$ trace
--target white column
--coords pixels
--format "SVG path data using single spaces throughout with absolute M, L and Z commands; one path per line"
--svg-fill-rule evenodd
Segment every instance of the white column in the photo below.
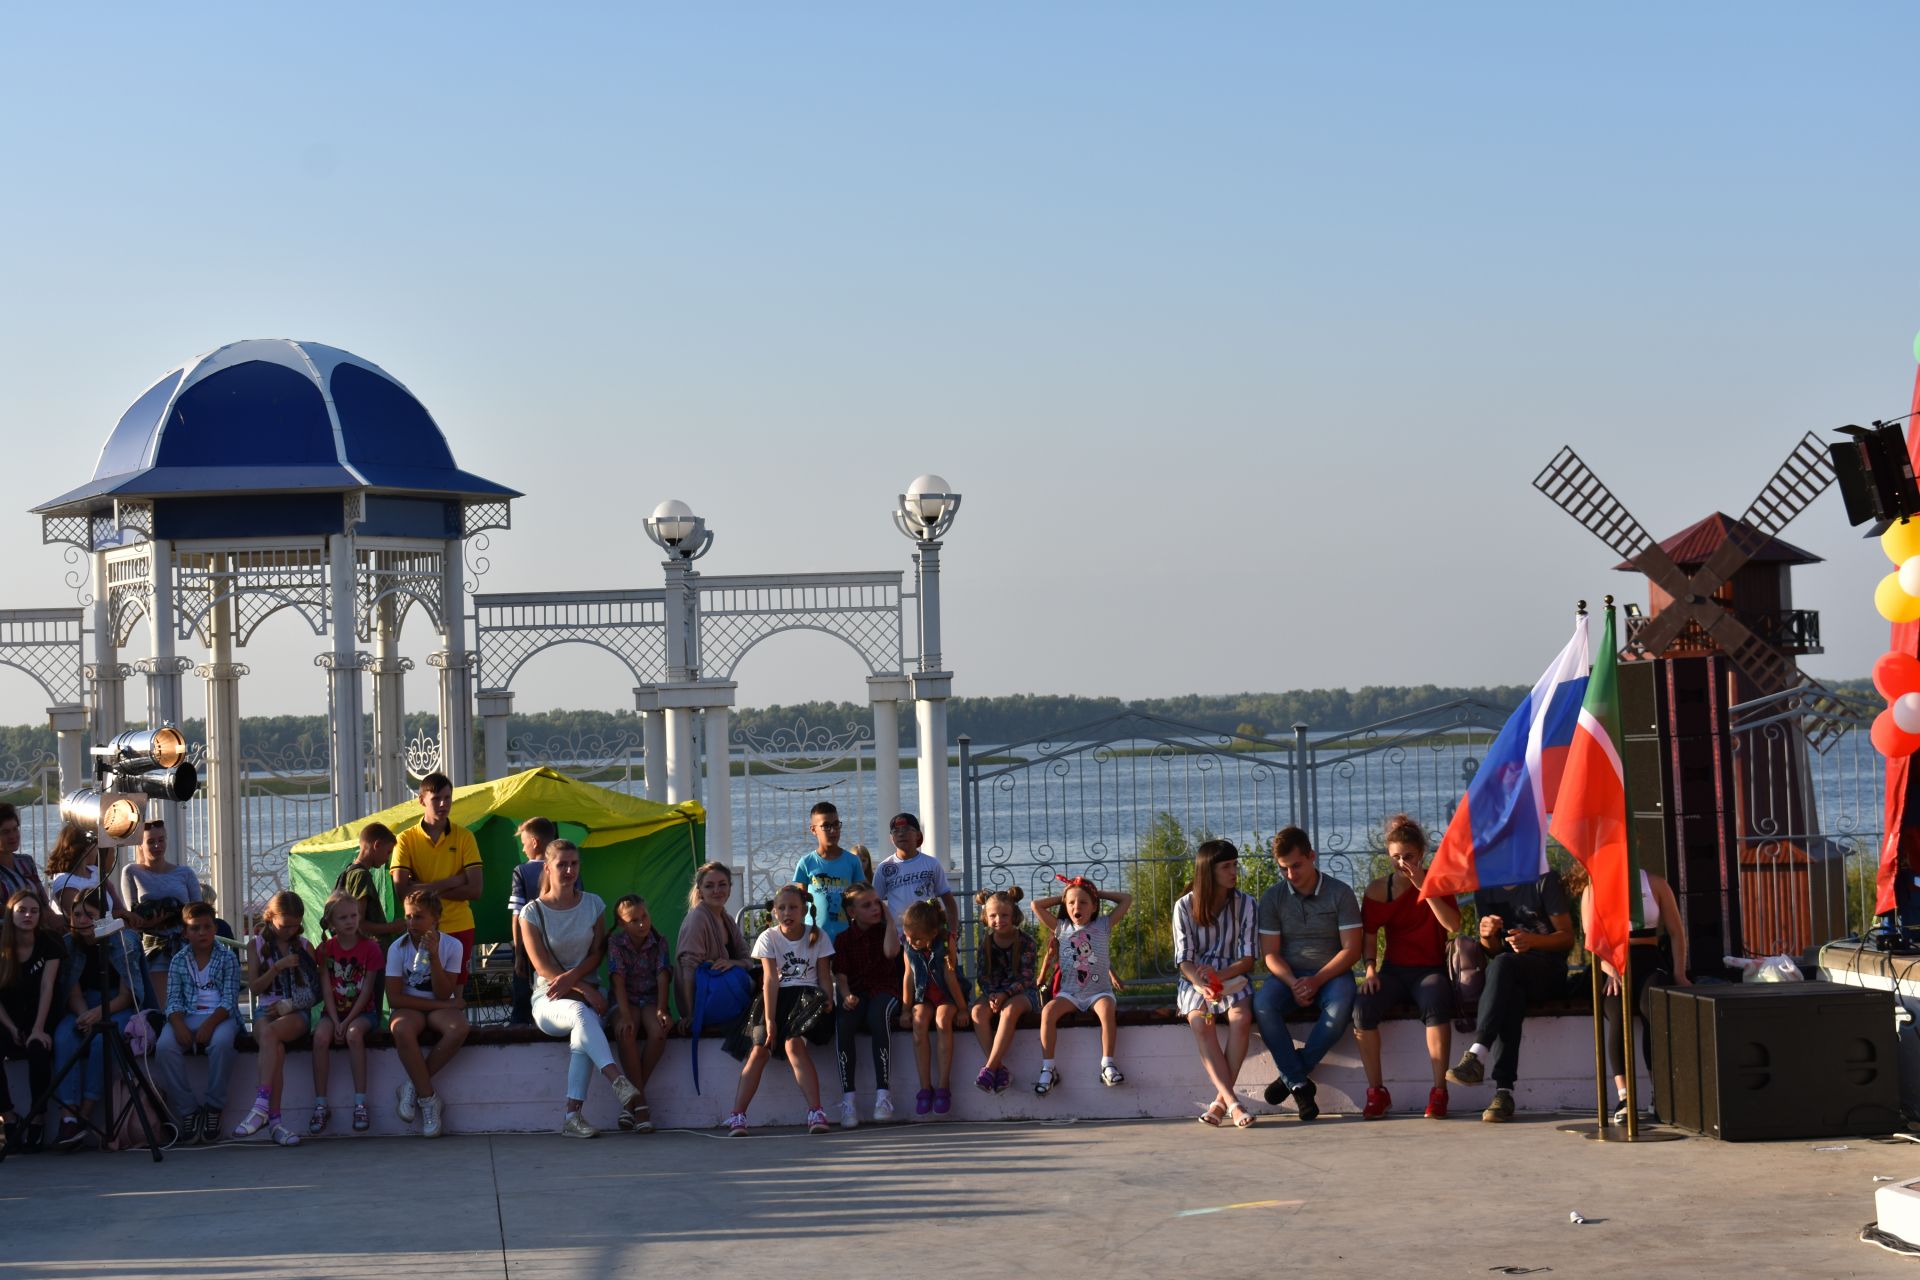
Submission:
M 328 670 L 329 692 L 330 776 L 336 825 L 342 825 L 365 814 L 360 656 L 356 649 L 356 553 L 352 534 L 338 533 L 328 538 L 331 648 L 318 662 Z
M 668 784 L 665 717 L 660 707 L 657 688 L 652 685 L 634 688 L 636 710 L 641 717 L 644 764 L 644 797 L 657 803 L 666 803 Z
M 178 724 L 181 718 L 181 678 L 188 664 L 176 657 L 176 645 L 171 542 L 156 541 L 149 543 L 151 600 L 148 619 L 152 656 L 138 665 L 148 678 L 148 727 L 157 727 L 162 723 Z
M 241 810 L 242 775 L 237 698 L 238 678 L 248 672 L 246 666 L 233 662 L 234 632 L 232 600 L 216 602 L 208 621 L 210 658 L 196 670 L 206 681 L 207 724 L 205 774 L 208 855 L 214 888 L 225 913 L 238 922 L 260 905 L 248 901 Z
M 485 754 L 485 780 L 494 781 L 507 777 L 512 771 L 508 753 L 509 735 L 509 722 L 513 701 L 513 692 L 507 689 L 481 689 L 477 696 Z
M 90 784 L 92 780 L 86 748 L 90 719 L 85 704 L 62 704 L 47 709 L 50 726 L 56 734 L 60 790 L 62 794 Z
M 875 748 L 874 774 L 877 798 L 867 842 L 872 850 L 888 849 L 887 822 L 901 809 L 899 708 L 901 702 L 911 699 L 911 682 L 906 675 L 888 674 L 868 678 Z
M 927 848 L 942 860 L 950 873 L 954 868 L 952 849 L 956 843 L 950 821 L 949 794 L 949 746 L 947 732 L 946 700 L 950 693 L 951 674 L 943 672 L 917 672 L 912 677 L 916 710 L 919 817 L 925 835 Z
M 730 706 L 713 704 L 704 710 L 706 753 L 706 834 L 708 859 L 731 863 L 731 783 Z M 723 687 L 730 703 L 734 687 L 730 682 Z
M 91 619 L 93 638 L 91 660 L 83 671 L 88 684 L 93 733 L 97 741 L 104 742 L 125 728 L 124 680 L 128 670 L 120 663 L 112 621 L 109 571 L 106 552 L 100 551 L 92 554 L 93 596 Z
M 691 731 L 695 711 L 690 707 L 669 706 L 664 709 L 667 803 L 679 803 L 693 798 L 694 754 Z
M 445 543 L 442 592 L 442 616 L 445 651 L 429 664 L 440 669 L 441 768 L 457 787 L 472 782 L 473 656 L 466 649 L 463 541 L 453 538 Z
M 406 763 L 406 743 L 404 708 L 404 674 L 413 664 L 398 654 L 398 611 L 396 598 L 388 595 L 375 605 L 374 630 L 375 645 L 371 684 L 375 798 L 373 808 L 382 809 L 406 801 L 409 791 Z

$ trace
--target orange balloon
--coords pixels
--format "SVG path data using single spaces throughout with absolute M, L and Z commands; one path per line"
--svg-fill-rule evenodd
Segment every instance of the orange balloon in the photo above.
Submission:
M 1909 693 L 1920 692 L 1920 658 L 1907 654 L 1889 651 L 1877 660 L 1871 673 L 1875 689 L 1890 703 Z
M 1894 722 L 1890 711 L 1882 711 L 1874 720 L 1870 735 L 1873 746 L 1883 756 L 1890 759 L 1904 758 L 1913 754 L 1920 746 L 1920 735 L 1904 733 Z

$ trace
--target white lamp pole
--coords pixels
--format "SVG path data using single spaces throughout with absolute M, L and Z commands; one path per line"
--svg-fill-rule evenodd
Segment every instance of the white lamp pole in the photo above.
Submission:
M 962 500 L 941 476 L 928 474 L 917 477 L 900 497 L 893 517 L 897 527 L 917 545 L 915 554 L 921 651 L 912 682 L 916 713 L 919 805 L 921 823 L 934 852 L 951 871 L 955 864 L 950 816 L 949 764 L 946 703 L 951 691 L 951 673 L 944 668 L 940 631 L 939 562 L 940 539 L 950 527 Z
M 644 523 L 647 534 L 665 553 L 665 614 L 667 685 L 684 685 L 695 679 L 691 664 L 693 615 L 691 563 L 712 547 L 712 533 L 684 502 L 669 500 L 661 503 Z M 694 767 L 692 733 L 693 707 L 672 705 L 677 700 L 670 695 L 661 699 L 665 715 L 667 802 L 677 803 L 693 798 Z

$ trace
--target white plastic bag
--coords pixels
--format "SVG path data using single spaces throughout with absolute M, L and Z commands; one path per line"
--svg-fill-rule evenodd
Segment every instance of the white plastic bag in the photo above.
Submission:
M 1792 958 L 1783 954 L 1758 959 L 1727 956 L 1722 958 L 1727 968 L 1741 971 L 1743 982 L 1753 983 L 1768 982 L 1796 982 L 1804 980 L 1804 975 Z

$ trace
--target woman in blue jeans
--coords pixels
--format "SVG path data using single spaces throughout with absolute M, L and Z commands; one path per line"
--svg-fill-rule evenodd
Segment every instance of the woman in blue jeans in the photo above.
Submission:
M 104 980 L 104 1014 L 123 1030 L 136 1009 L 148 1004 L 145 960 L 129 929 L 96 941 L 93 927 L 105 912 L 100 890 L 96 889 L 77 896 L 68 909 L 70 959 L 65 968 L 75 976 L 68 990 L 68 1011 L 54 1031 L 55 1073 L 65 1072 L 56 1089 L 56 1097 L 64 1109 L 55 1145 L 65 1149 L 77 1146 L 84 1137 L 83 1119 L 90 1122 L 97 1104 L 104 1094 L 107 1065 L 104 1041 L 96 1039 L 89 1045 L 86 1059 L 68 1072 L 66 1068 L 78 1058 L 85 1033 L 101 1019 Z

